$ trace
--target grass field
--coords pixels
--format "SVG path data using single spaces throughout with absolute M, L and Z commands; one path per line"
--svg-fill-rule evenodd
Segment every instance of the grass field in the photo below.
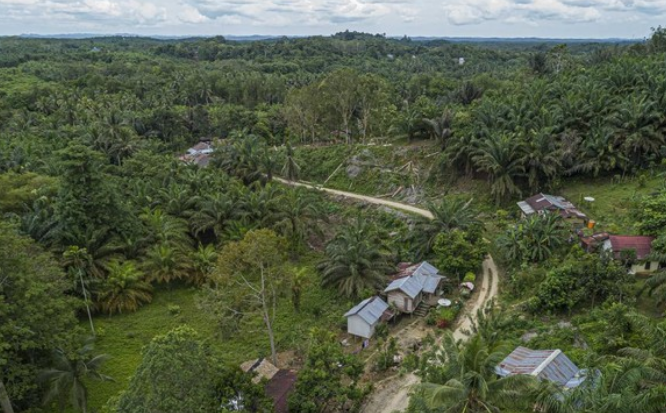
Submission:
M 188 325 L 203 335 L 224 362 L 238 364 L 249 359 L 269 355 L 269 344 L 261 318 L 253 316 L 241 330 L 230 336 L 222 337 L 218 322 L 197 305 L 199 290 L 186 286 L 170 289 L 163 288 L 156 291 L 153 302 L 134 313 L 112 316 L 98 316 L 94 320 L 99 337 L 96 342 L 96 353 L 109 354 L 112 358 L 105 364 L 103 372 L 113 377 L 115 382 L 89 382 L 90 408 L 101 408 L 110 398 L 126 388 L 130 379 L 141 360 L 142 348 L 157 335 L 163 334 L 180 325 Z M 351 307 L 352 303 L 330 291 L 319 287 L 318 277 L 313 273 L 313 282 L 303 295 L 301 313 L 295 313 L 287 295 L 279 305 L 275 332 L 279 351 L 301 349 L 306 344 L 309 330 L 315 326 L 338 331 L 344 312 Z
M 649 194 L 663 188 L 664 177 L 656 175 L 645 179 L 642 184 L 640 178 L 626 178 L 618 182 L 613 178 L 608 177 L 595 179 L 578 179 L 568 180 L 557 194 L 564 196 L 596 222 L 600 230 L 605 230 L 615 233 L 629 235 L 638 235 L 631 214 L 632 205 L 638 196 Z M 594 197 L 594 202 L 586 202 L 583 197 Z

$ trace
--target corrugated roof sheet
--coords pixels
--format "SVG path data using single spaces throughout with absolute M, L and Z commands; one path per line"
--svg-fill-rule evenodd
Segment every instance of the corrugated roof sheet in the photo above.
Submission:
M 410 266 L 401 271 L 400 277 L 391 282 L 384 292 L 388 293 L 389 291 L 399 290 L 403 292 L 413 299 L 421 292 L 424 291 L 431 294 L 434 293 L 439 283 L 444 277 L 438 274 L 439 270 L 425 260 L 422 263 Z
M 548 380 L 559 384 L 565 387 L 568 383 L 572 384 L 578 382 L 574 379 L 578 375 L 579 371 L 578 367 L 563 353 L 559 350 L 533 350 L 519 346 L 501 362 L 496 368 L 496 373 L 502 377 L 517 374 L 527 374 L 532 375 L 540 379 Z
M 621 251 L 628 250 L 636 250 L 636 258 L 640 260 L 644 259 L 651 253 L 651 244 L 654 239 L 653 237 L 645 236 L 616 236 L 612 235 L 609 237 L 610 245 L 614 254 L 615 258 L 620 258 Z
M 371 325 L 373 325 L 380 320 L 384 313 L 389 307 L 387 303 L 379 297 L 375 296 L 363 301 L 344 314 L 345 317 L 356 315 L 360 316 L 364 321 Z
M 585 214 L 577 209 L 574 204 L 568 201 L 563 197 L 540 193 L 518 203 L 519 207 L 528 215 L 529 215 L 535 212 L 527 212 L 530 211 L 523 208 L 523 203 L 530 207 L 533 211 L 554 210 L 558 210 L 562 216 L 566 218 L 573 217 L 586 218 Z
M 535 213 L 536 211 L 525 201 L 521 201 L 517 203 L 517 204 L 524 214 L 525 213 L 526 215 L 530 215 Z

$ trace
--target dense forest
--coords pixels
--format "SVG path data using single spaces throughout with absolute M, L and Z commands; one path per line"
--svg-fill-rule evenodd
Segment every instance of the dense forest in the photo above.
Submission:
M 570 412 L 666 412 L 666 341 L 663 317 L 666 287 L 664 272 L 636 282 L 617 261 L 572 248 L 561 220 L 548 216 L 521 221 L 513 210 L 519 198 L 562 188 L 566 182 L 636 182 L 646 195 L 633 194 L 625 218 L 637 234 L 655 236 L 653 259 L 666 264 L 666 199 L 663 178 L 666 149 L 666 30 L 658 28 L 643 42 L 619 44 L 597 43 L 474 44 L 400 39 L 351 31 L 323 37 L 236 42 L 221 37 L 174 40 L 111 37 L 80 40 L 0 38 L 0 406 L 3 412 L 93 411 L 116 412 L 273 411 L 261 387 L 237 367 L 242 361 L 262 356 L 277 362 L 280 353 L 295 351 L 300 373 L 288 405 L 293 412 L 358 411 L 372 390 L 367 374 L 386 373 L 393 365 L 394 341 L 379 339 L 380 362 L 345 352 L 337 341 L 341 315 L 353 304 L 382 290 L 398 263 L 430 259 L 456 282 L 473 280 L 490 252 L 502 267 L 501 303 L 483 313 L 469 342 L 457 343 L 444 333 L 439 353 L 409 360 L 422 381 L 410 401 L 409 412 Z M 368 209 L 328 198 L 317 192 L 282 184 L 274 178 L 323 182 L 337 172 L 323 159 L 351 148 L 387 151 L 397 148 L 427 147 L 430 155 L 409 161 L 428 163 L 422 204 L 433 213 L 432 220 Z M 569 348 L 573 360 L 599 375 L 594 385 L 578 387 L 570 396 L 537 380 L 496 378 L 493 368 L 528 329 L 542 332 L 529 346 Z M 202 140 L 216 148 L 207 167 L 181 161 L 178 156 Z M 469 181 L 481 184 L 481 196 L 456 185 Z M 561 317 L 576 328 L 555 329 Z

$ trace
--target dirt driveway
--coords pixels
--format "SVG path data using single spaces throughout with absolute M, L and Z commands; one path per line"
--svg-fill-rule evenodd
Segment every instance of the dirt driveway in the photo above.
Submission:
M 404 411 L 408 407 L 410 390 L 416 384 L 420 382 L 420 378 L 411 372 L 401 377 L 397 375 L 389 377 L 375 384 L 374 392 L 369 395 L 361 413 L 388 413 Z M 498 294 L 498 270 L 490 254 L 483 263 L 483 275 L 479 292 L 474 301 L 468 302 L 464 311 L 459 318 L 459 322 L 453 332 L 454 337 L 458 340 L 466 340 L 470 331 L 472 323 L 468 315 L 475 321 L 478 309 L 482 308 Z M 273 178 L 276 180 L 287 185 L 298 186 L 319 190 L 335 195 L 358 200 L 368 203 L 386 206 L 392 208 L 417 214 L 432 219 L 433 215 L 430 211 L 410 205 L 373 197 L 342 191 L 319 187 L 308 183 L 288 181 L 280 178 Z
M 363 413 L 384 413 L 401 412 L 407 409 L 409 401 L 409 396 L 411 388 L 420 382 L 420 378 L 410 373 L 401 377 L 397 375 L 389 377 L 380 382 L 376 383 L 373 393 L 369 396 L 362 410 Z M 487 302 L 496 296 L 498 291 L 498 273 L 497 268 L 491 256 L 489 255 L 483 263 L 483 277 L 479 292 L 475 300 L 467 304 L 464 312 L 460 315 L 458 324 L 452 333 L 457 340 L 466 340 L 472 324 L 468 316 L 469 315 L 475 320 L 479 309 L 483 308 Z

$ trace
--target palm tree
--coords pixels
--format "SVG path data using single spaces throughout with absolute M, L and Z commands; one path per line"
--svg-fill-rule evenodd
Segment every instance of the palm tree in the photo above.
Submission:
M 440 146 L 443 152 L 445 150 L 449 139 L 453 135 L 452 126 L 454 116 L 454 112 L 448 109 L 447 109 L 438 117 L 430 119 L 422 119 L 431 129 L 431 133 L 435 140 Z
M 186 277 L 188 272 L 191 268 L 191 264 L 185 255 L 176 248 L 168 244 L 161 243 L 154 245 L 148 249 L 146 257 L 143 263 L 143 267 L 147 275 L 147 280 L 165 283 Z
M 484 92 L 482 88 L 478 87 L 471 82 L 465 82 L 458 90 L 454 92 L 453 99 L 464 105 L 470 105 L 474 101 L 482 97 Z
M 300 312 L 301 299 L 303 292 L 309 285 L 310 281 L 307 268 L 301 268 L 293 271 L 291 279 L 291 289 L 292 303 L 294 307 L 295 312 Z
M 649 295 L 656 297 L 657 305 L 663 305 L 666 301 L 666 272 L 660 271 L 650 276 L 646 281 L 644 288 L 639 292 L 642 293 L 647 290 Z
M 278 205 L 279 210 L 276 215 L 276 222 L 274 226 L 279 233 L 291 241 L 293 247 L 297 247 L 304 244 L 307 238 L 311 234 L 321 234 L 319 225 L 322 221 L 326 222 L 327 218 L 323 209 L 321 199 L 318 194 L 303 188 L 289 188 L 283 192 L 279 198 Z
M 350 297 L 360 297 L 368 290 L 376 290 L 383 287 L 386 281 L 386 276 L 394 269 L 388 262 L 388 252 L 382 237 L 378 236 L 376 229 L 368 221 L 357 218 L 353 224 L 345 226 L 326 246 L 325 251 L 326 258 L 319 263 L 318 268 L 322 274 L 322 285 L 335 287 L 344 295 Z
M 432 219 L 422 218 L 418 220 L 415 229 L 411 234 L 413 244 L 420 258 L 427 255 L 431 252 L 435 242 L 435 239 L 439 233 L 458 229 L 462 231 L 469 231 L 480 230 L 482 227 L 482 223 L 478 218 L 478 211 L 472 206 L 473 198 L 466 201 L 459 198 L 445 197 L 438 204 L 432 203 L 428 205 L 428 209 L 434 217 Z
M 297 181 L 299 177 L 300 167 L 297 163 L 294 157 L 294 151 L 292 146 L 287 142 L 286 149 L 286 160 L 281 172 L 284 177 L 288 180 L 293 181 Z
M 538 386 L 536 378 L 528 375 L 516 375 L 500 378 L 494 370 L 508 352 L 508 349 L 501 346 L 489 346 L 480 335 L 474 335 L 465 343 L 456 341 L 451 333 L 447 331 L 440 350 L 434 354 L 435 363 L 424 367 L 423 383 L 417 386 L 417 391 L 414 398 L 423 402 L 428 408 L 447 413 L 482 413 L 499 412 L 507 408 L 526 409 L 521 411 L 528 411 L 531 406 L 531 394 Z
M 152 301 L 152 287 L 149 282 L 144 281 L 144 275 L 136 266 L 132 261 L 126 261 L 112 260 L 107 265 L 108 276 L 100 289 L 97 293 L 97 305 L 101 311 L 108 314 L 121 313 L 124 311 L 134 312 L 143 305 Z
M 226 193 L 217 191 L 213 193 L 208 193 L 201 197 L 197 203 L 197 208 L 190 218 L 190 225 L 195 236 L 199 237 L 204 232 L 211 231 L 217 240 L 221 239 L 228 223 L 232 218 L 235 212 L 237 202 L 235 198 Z
M 209 275 L 213 270 L 215 266 L 217 258 L 217 253 L 214 246 L 209 244 L 205 246 L 201 244 L 199 244 L 197 249 L 190 254 L 193 268 L 193 274 L 187 278 L 187 281 L 197 285 L 203 285 L 207 280 Z
M 61 348 L 56 348 L 53 353 L 53 366 L 41 372 L 39 377 L 47 384 L 47 390 L 44 399 L 46 405 L 57 399 L 60 411 L 64 411 L 68 397 L 72 406 L 77 410 L 87 413 L 87 407 L 88 393 L 84 381 L 90 379 L 105 381 L 114 381 L 111 377 L 105 375 L 100 372 L 102 364 L 109 359 L 109 355 L 92 355 L 94 348 L 92 340 L 88 341 L 72 355 Z
M 171 216 L 158 209 L 151 210 L 146 209 L 141 213 L 140 217 L 147 227 L 153 241 L 164 244 L 168 244 L 178 248 L 184 248 L 191 245 L 191 240 L 188 234 L 188 228 L 185 220 Z
M 491 193 L 494 195 L 497 202 L 508 196 L 516 195 L 520 195 L 521 191 L 516 181 L 525 175 L 523 148 L 523 144 L 515 136 L 509 135 L 493 135 L 487 139 L 482 139 L 472 158 L 474 164 L 480 172 L 484 172 L 488 174 L 488 178 L 491 184 Z

